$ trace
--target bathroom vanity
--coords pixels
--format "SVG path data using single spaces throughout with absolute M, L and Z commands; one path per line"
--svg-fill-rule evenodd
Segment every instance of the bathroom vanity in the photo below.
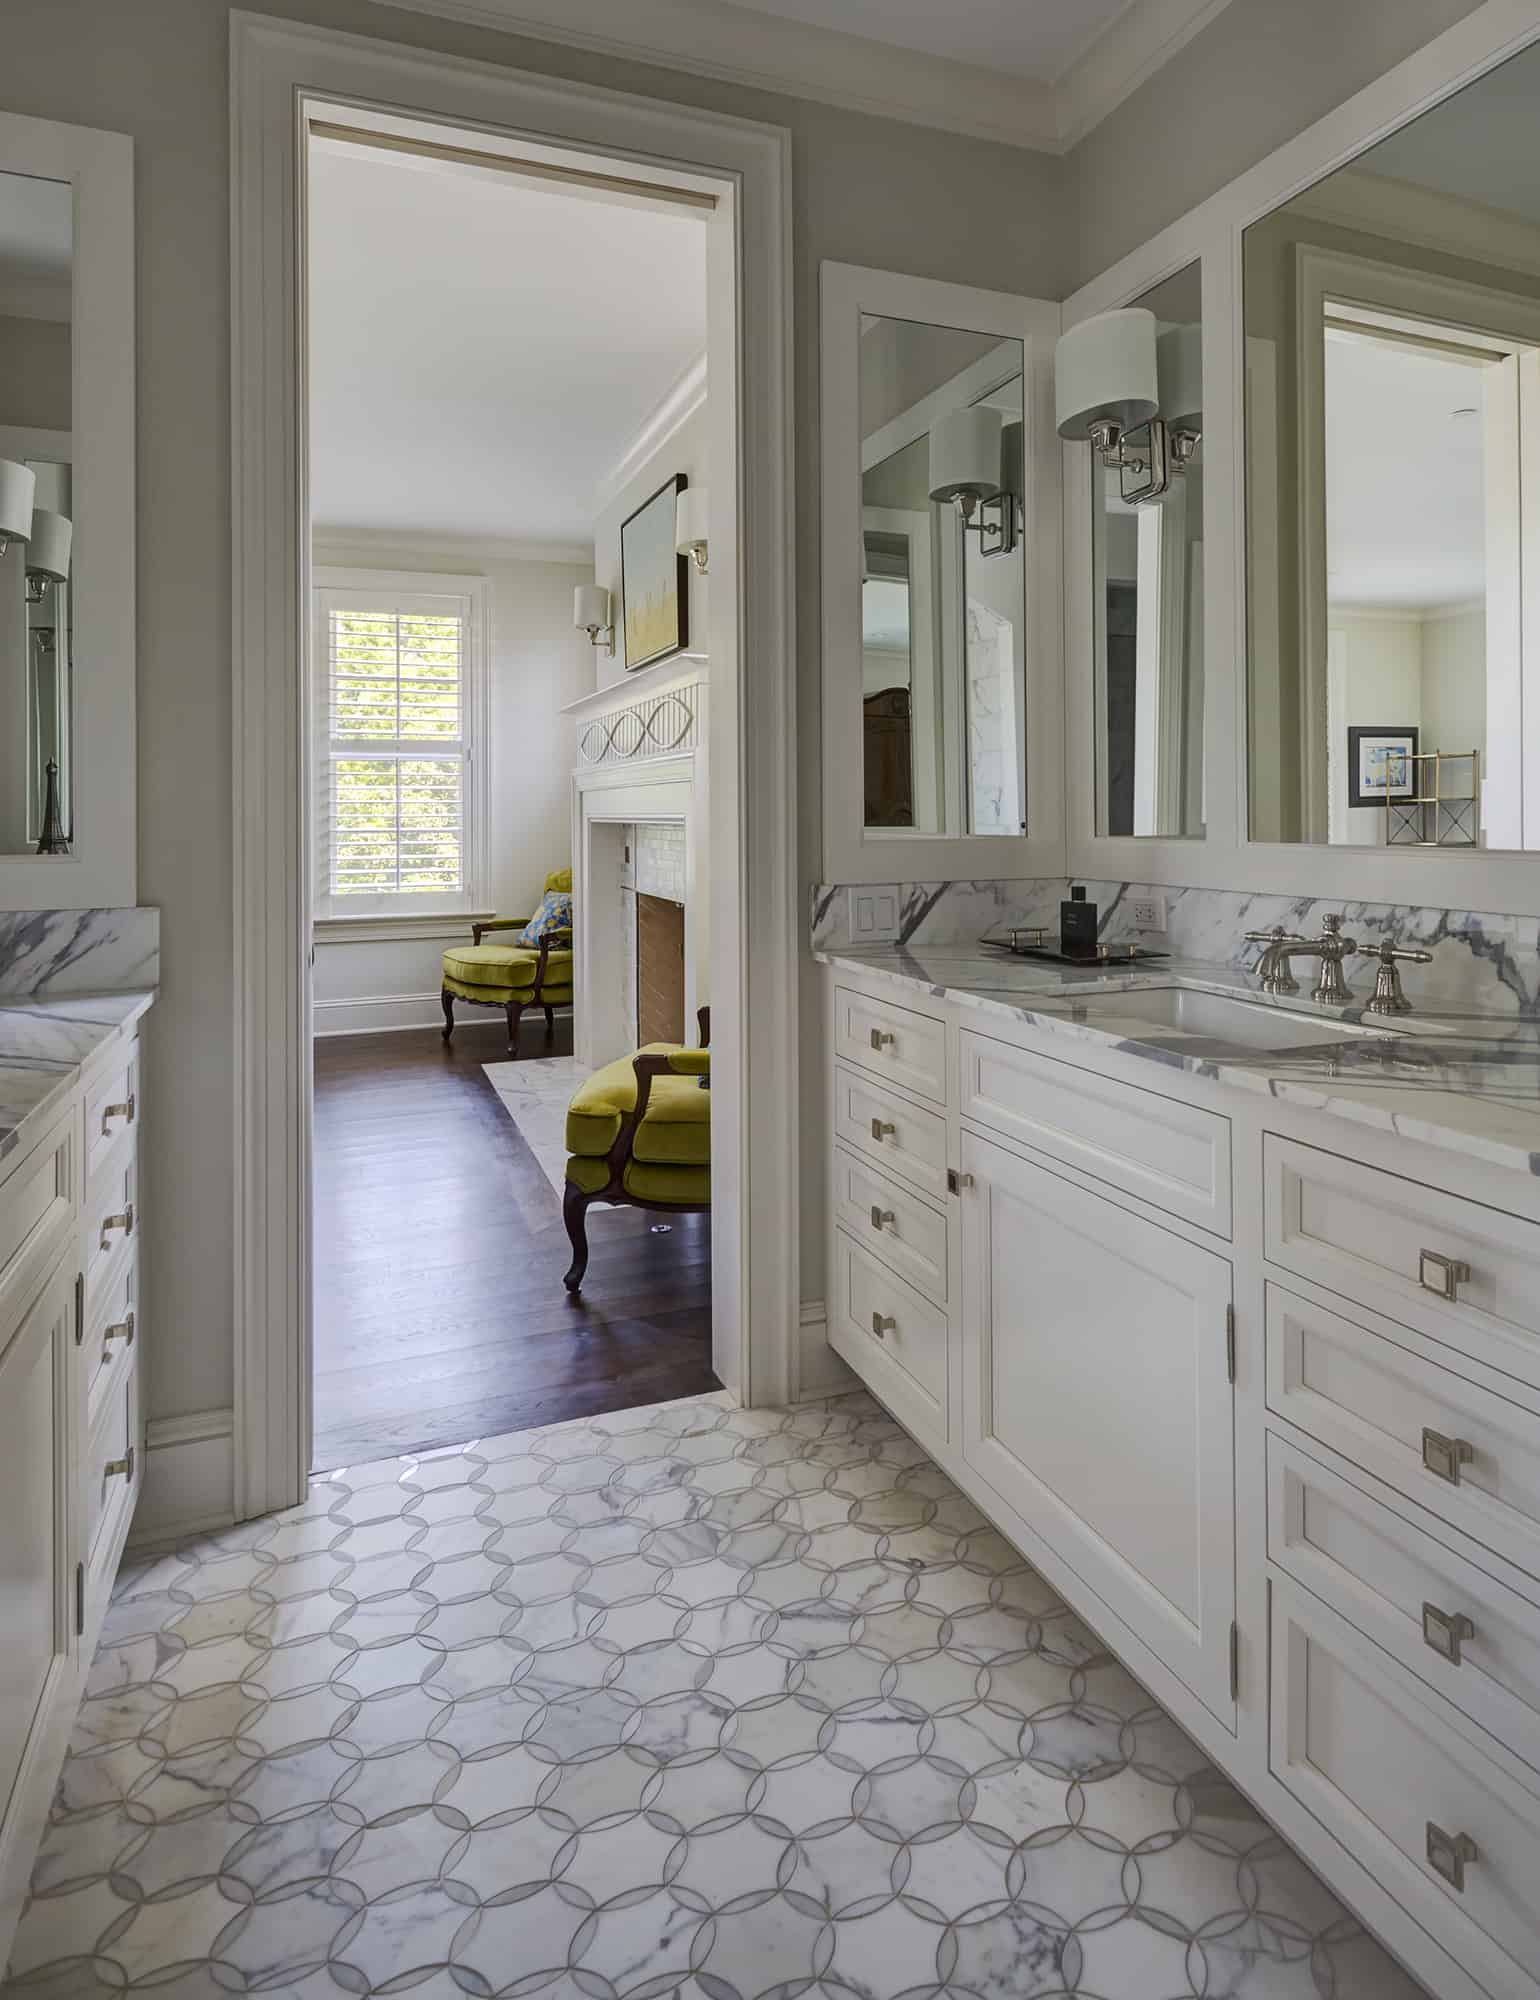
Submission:
M 834 1349 L 1314 1864 L 1440 1994 L 1540 1995 L 1540 1182 L 1540 1030 L 1497 1018 L 1422 1013 L 1397 1021 L 1266 998 L 1247 974 L 1180 962 L 1132 974 L 1030 965 L 964 947 L 824 952 L 828 1102 L 828 1338 Z

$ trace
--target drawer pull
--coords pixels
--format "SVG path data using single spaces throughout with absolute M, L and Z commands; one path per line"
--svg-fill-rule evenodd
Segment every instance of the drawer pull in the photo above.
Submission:
M 1462 1664 L 1462 1644 L 1475 1638 L 1475 1626 L 1467 1615 L 1460 1613 L 1448 1613 L 1426 1600 L 1422 1606 L 1422 1624 L 1424 1641 L 1433 1650 L 1456 1667 Z
M 882 1209 L 874 1204 L 869 1210 L 871 1226 L 874 1230 L 881 1231 L 886 1225 L 894 1222 L 895 1218 L 894 1212 Z
M 111 1342 L 117 1338 L 123 1338 L 127 1347 L 133 1347 L 135 1336 L 135 1313 L 131 1310 L 124 1320 L 109 1325 L 104 1329 L 103 1340 L 104 1350 L 110 1347 Z
M 873 1117 L 871 1121 L 871 1132 L 873 1139 L 879 1142 L 885 1137 L 895 1134 L 896 1128 L 893 1123 Z
M 130 1124 L 134 1121 L 136 1110 L 136 1097 L 132 1092 L 125 1101 L 106 1105 L 101 1113 L 101 1132 L 104 1137 L 109 1134 L 111 1122 L 114 1118 L 121 1118 Z
M 130 1446 L 123 1457 L 109 1461 L 103 1466 L 103 1478 L 122 1475 L 131 1485 L 134 1476 L 135 1458 L 135 1448 Z
M 1458 1301 L 1458 1286 L 1471 1278 L 1470 1264 L 1423 1248 L 1419 1254 L 1419 1282 L 1421 1287 L 1450 1302 Z
M 1474 1448 L 1467 1440 L 1447 1436 L 1425 1426 L 1422 1432 L 1422 1461 L 1426 1469 L 1452 1485 L 1458 1486 L 1461 1482 L 1461 1467 L 1474 1459 Z
M 102 1249 L 107 1248 L 109 1235 L 115 1230 L 122 1230 L 125 1236 L 131 1236 L 134 1228 L 135 1216 L 134 1206 L 131 1201 L 122 1212 L 104 1217 L 101 1224 L 100 1236 Z
M 875 1311 L 871 1314 L 871 1326 L 873 1334 L 880 1340 L 885 1339 L 887 1332 L 896 1329 L 896 1319 L 891 1316 L 885 1316 Z
M 1464 1892 L 1466 1867 L 1479 1859 L 1479 1851 L 1473 1839 L 1466 1833 L 1449 1834 L 1430 1820 L 1426 1825 L 1426 1854 L 1428 1862 L 1437 1874 L 1459 1893 Z
M 875 1027 L 870 1030 L 870 1045 L 873 1050 L 880 1052 L 885 1046 L 896 1042 L 896 1035 L 892 1032 L 879 1029 Z

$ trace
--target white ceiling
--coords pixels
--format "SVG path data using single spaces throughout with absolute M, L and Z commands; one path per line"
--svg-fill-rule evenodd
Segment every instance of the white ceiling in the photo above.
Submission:
M 1485 590 L 1484 464 L 1481 367 L 1431 352 L 1330 333 L 1326 341 L 1328 595 L 1332 604 L 1423 610 L 1479 599 Z M 1458 418 L 1453 412 L 1473 405 L 1477 414 Z
M 956 0 L 944 7 L 931 0 L 722 0 L 726 4 L 808 26 L 831 29 L 940 58 L 1006 71 L 1018 76 L 1054 84 L 1118 17 L 1129 10 L 1129 0 Z
M 701 212 L 603 200 L 509 176 L 330 142 L 315 143 L 311 179 L 311 494 L 318 529 L 559 544 L 591 542 L 599 490 L 639 428 L 705 349 L 705 239 Z
M 1537 103 L 1540 99 L 1540 48 L 1529 48 L 1411 123 L 1361 157 L 1354 165 L 1366 171 L 1406 181 L 1540 222 L 1540 185 L 1535 172 Z

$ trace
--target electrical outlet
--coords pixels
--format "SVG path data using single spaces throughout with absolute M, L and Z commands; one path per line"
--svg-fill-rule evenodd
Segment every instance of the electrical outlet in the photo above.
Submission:
M 1166 903 L 1163 895 L 1153 894 L 1131 900 L 1129 907 L 1134 928 L 1141 932 L 1164 932 L 1166 928 Z
M 854 944 L 875 944 L 896 942 L 899 934 L 898 894 L 895 888 L 850 888 L 850 930 Z

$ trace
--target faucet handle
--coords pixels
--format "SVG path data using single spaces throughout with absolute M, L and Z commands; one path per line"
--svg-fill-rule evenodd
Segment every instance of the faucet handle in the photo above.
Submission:
M 1419 963 L 1431 963 L 1434 956 L 1431 952 L 1417 948 L 1403 948 L 1398 946 L 1392 938 L 1385 938 L 1376 946 L 1372 947 L 1372 954 L 1378 957 L 1382 965 L 1393 966 L 1396 961 Z
M 1300 941 L 1291 936 L 1282 925 L 1277 925 L 1268 930 L 1251 930 L 1244 934 L 1246 941 L 1271 944 Z
M 1378 959 L 1373 996 L 1366 1004 L 1366 1012 L 1379 1016 L 1404 1014 L 1412 1011 L 1411 1003 L 1406 999 L 1401 985 L 1397 961 L 1421 963 L 1432 962 L 1431 952 L 1415 948 L 1399 948 L 1391 938 L 1385 938 L 1369 953 Z

